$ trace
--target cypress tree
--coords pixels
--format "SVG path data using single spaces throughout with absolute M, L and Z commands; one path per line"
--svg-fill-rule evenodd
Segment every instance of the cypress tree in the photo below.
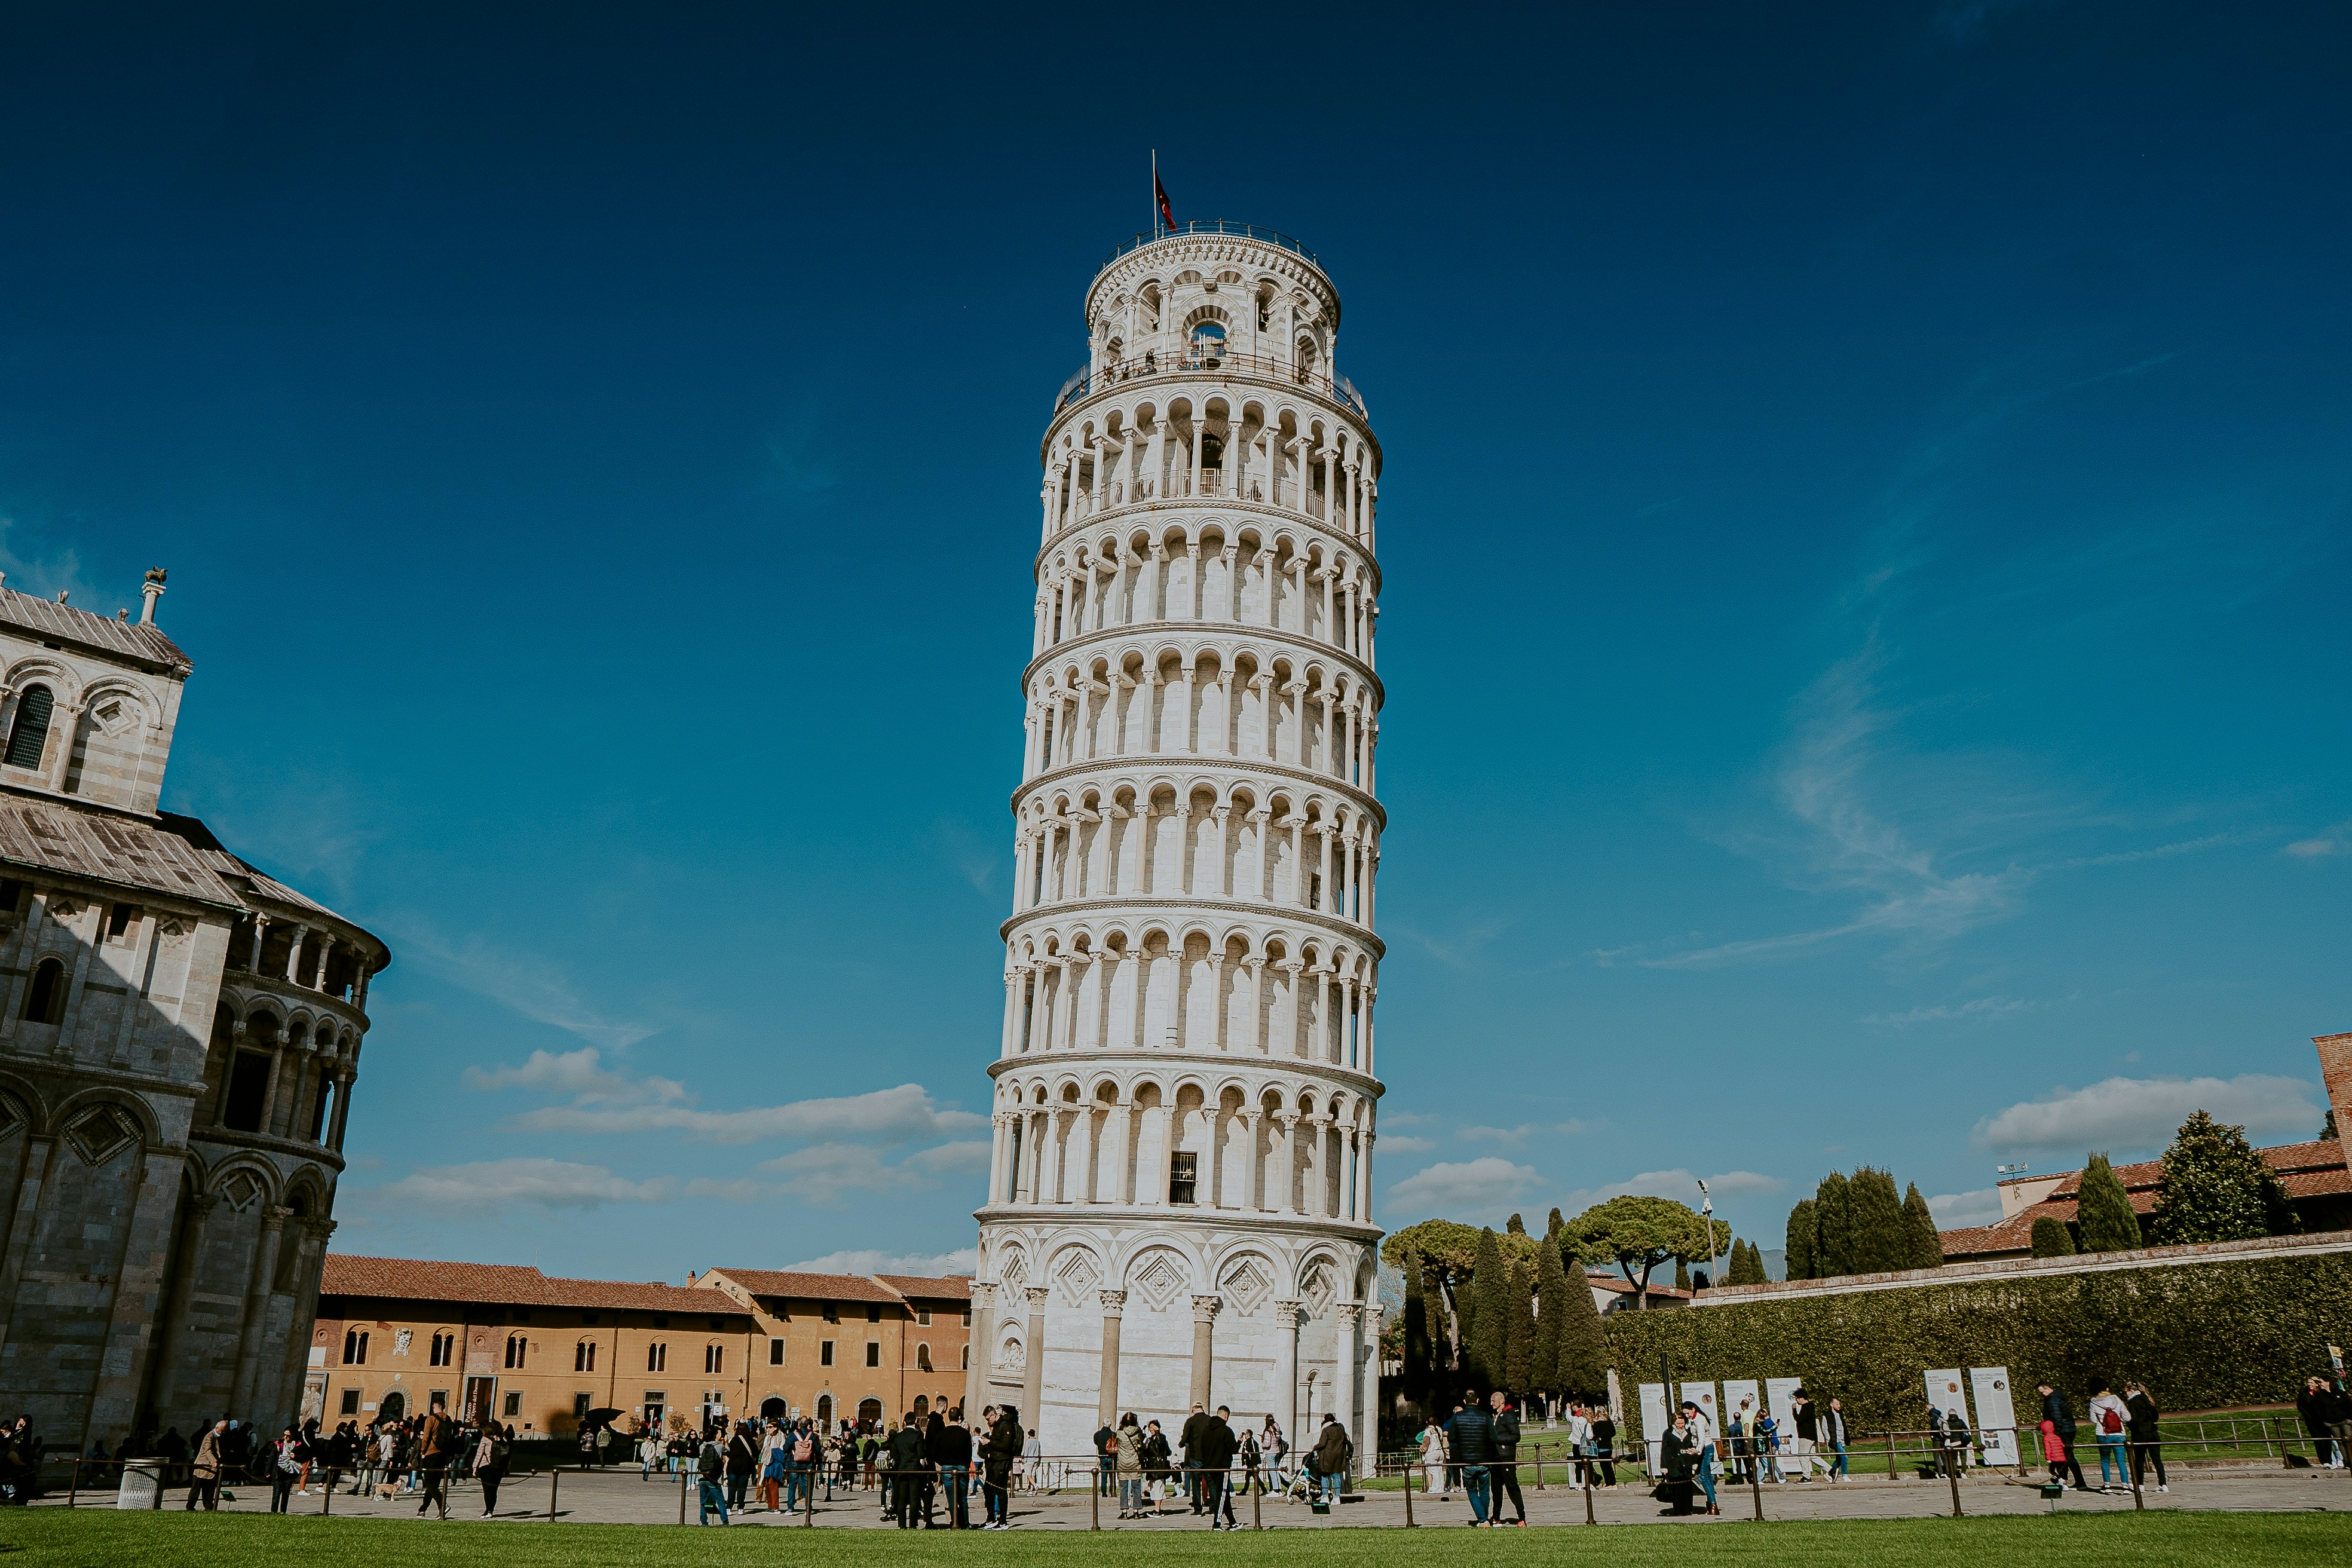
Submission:
M 1404 1258 L 1405 1294 L 1403 1315 L 1404 1344 L 1402 1372 L 1402 1391 L 1408 1400 L 1434 1408 L 1426 1399 L 1433 1381 L 1433 1362 L 1423 1266 L 1418 1255 L 1409 1254 Z
M 1849 1184 L 1850 1271 L 1855 1273 L 1892 1272 L 1911 1268 L 1914 1247 L 1905 1223 L 1902 1202 L 1889 1173 L 1865 1165 L 1856 1170 Z
M 1580 1258 L 1570 1257 L 1565 1268 L 1566 1321 L 1563 1327 L 1558 1375 L 1559 1390 L 1567 1398 L 1590 1401 L 1605 1397 L 1607 1389 L 1608 1350 L 1604 1328 Z
M 1507 1325 L 1505 1340 L 1505 1379 L 1509 1390 L 1523 1396 L 1532 1391 L 1533 1360 L 1536 1333 L 1531 1272 L 1528 1265 L 1509 1264 L 1507 1274 L 1508 1294 L 1504 1309 Z
M 2078 1182 L 2077 1217 L 2084 1252 L 2104 1252 L 2134 1249 L 2144 1245 L 2139 1222 L 2125 1187 L 2115 1174 L 2106 1154 L 2092 1153 Z
M 1675 1288 L 1686 1292 L 1692 1289 L 1691 1277 L 1685 1261 L 1677 1256 L 1675 1261 Z
M 1556 1226 L 1538 1251 L 1536 1280 L 1537 1314 L 1531 1351 L 1529 1373 L 1534 1391 L 1554 1397 L 1565 1393 L 1559 1379 L 1560 1355 L 1569 1311 L 1567 1275 L 1563 1270 Z
M 1427 1296 L 1428 1322 L 1431 1344 L 1431 1388 L 1433 1394 L 1449 1382 L 1455 1364 L 1455 1345 L 1450 1334 L 1442 1279 L 1432 1279 L 1438 1289 Z
M 1734 1286 L 1761 1283 L 1761 1267 L 1751 1244 L 1735 1239 L 1727 1272 L 1726 1284 Z
M 1515 1212 L 1510 1215 L 1507 1224 L 1507 1234 L 1524 1237 L 1528 1234 L 1521 1215 Z
M 1918 1268 L 1940 1268 L 1944 1262 L 1939 1233 L 1928 1205 L 1915 1184 L 1908 1184 L 1903 1206 L 1904 1218 L 1911 1247 L 1911 1258 L 1908 1267 Z
M 2252 1238 L 2299 1230 L 2297 1219 L 2277 1174 L 2244 1139 L 2242 1127 L 2219 1124 L 2200 1109 L 2183 1124 L 2162 1158 L 2163 1174 L 2153 1220 L 2158 1240 L 2166 1245 Z
M 1814 1200 L 1815 1240 L 1814 1248 L 1815 1278 L 1831 1279 L 1855 1273 L 1850 1182 L 1843 1173 L 1832 1172 L 1820 1183 Z
M 1786 1278 L 1792 1280 L 1817 1279 L 1815 1211 L 1814 1200 L 1803 1199 L 1792 1207 L 1787 1223 L 1784 1245 L 1785 1250 Z
M 2051 1215 L 2043 1215 L 2034 1221 L 2031 1234 L 2032 1253 L 2034 1258 L 2048 1258 L 2074 1256 L 2077 1248 L 2064 1222 Z
M 1748 1268 L 1750 1282 L 1759 1284 L 1769 1282 L 1769 1274 L 1758 1245 L 1751 1240 L 1748 1245 Z
M 1482 1391 L 1500 1387 L 1507 1372 L 1509 1274 L 1494 1231 L 1483 1227 L 1473 1274 L 1472 1295 L 1477 1303 L 1475 1322 L 1465 1323 L 1463 1330 L 1470 1349 L 1468 1370 Z

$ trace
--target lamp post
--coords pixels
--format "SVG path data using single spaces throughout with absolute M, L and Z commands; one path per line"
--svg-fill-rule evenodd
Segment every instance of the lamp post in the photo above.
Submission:
M 1721 1275 L 1717 1267 L 1717 1256 L 1712 1230 L 1712 1218 L 1711 1197 L 1705 1179 L 1699 1179 L 1696 1184 L 1702 1194 L 1702 1220 L 1710 1249 L 1708 1254 L 1710 1288 L 1720 1282 Z

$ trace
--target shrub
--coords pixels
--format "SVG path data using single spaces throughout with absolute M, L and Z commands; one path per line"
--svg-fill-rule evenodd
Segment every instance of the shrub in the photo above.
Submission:
M 2031 1234 L 2032 1253 L 2034 1258 L 2050 1258 L 2074 1256 L 2076 1250 L 2071 1233 L 2065 1222 L 2052 1215 L 2043 1215 L 2034 1221 Z

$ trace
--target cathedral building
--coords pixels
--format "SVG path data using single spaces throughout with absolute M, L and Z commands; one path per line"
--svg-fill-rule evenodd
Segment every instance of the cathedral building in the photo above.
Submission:
M 1106 260 L 1084 296 L 1087 362 L 1062 390 L 1044 437 L 1034 647 L 1022 677 L 1026 728 L 1022 778 L 1012 798 L 1017 858 L 1000 1048 L 991 1067 L 995 1151 L 980 1233 L 968 1404 L 1013 1403 L 1050 1454 L 1086 1454 L 1097 1426 L 1128 1410 L 1166 1420 L 1222 1404 L 1254 1426 L 1271 1415 L 1298 1442 L 1332 1414 L 1371 1452 L 1380 1327 L 1370 1170 L 1377 1100 L 1375 890 L 1385 818 L 1374 790 L 1382 688 L 1375 669 L 1380 453 L 1361 397 L 1335 366 L 1340 299 L 1318 260 L 1292 238 L 1242 224 L 1210 223 L 1137 237 Z
M 372 978 L 390 961 L 382 941 L 236 857 L 196 820 L 158 809 L 190 660 L 154 622 L 165 574 L 149 572 L 140 614 L 107 616 L 0 586 L 0 1409 L 26 1413 L 54 1451 L 228 1415 L 275 1425 L 297 1411 Z

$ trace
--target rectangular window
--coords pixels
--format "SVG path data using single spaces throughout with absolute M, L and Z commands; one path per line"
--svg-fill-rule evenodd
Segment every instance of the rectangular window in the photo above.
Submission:
M 878 1342 L 868 1341 L 866 1347 L 866 1365 L 870 1368 L 877 1368 L 880 1364 L 880 1354 L 881 1347 Z
M 667 1342 L 655 1342 L 648 1345 L 647 1372 L 657 1373 L 666 1371 Z
M 820 1344 L 820 1365 L 824 1367 L 831 1367 L 835 1365 L 835 1341 L 824 1340 Z
M 590 1393 L 575 1393 L 572 1412 L 574 1422 L 583 1420 L 593 1407 L 593 1395 Z
M 1171 1155 L 1171 1173 L 1169 1200 L 1171 1204 L 1193 1205 L 1196 1201 L 1197 1170 L 1198 1155 L 1190 1152 L 1179 1152 Z
M 839 1321 L 837 1303 L 827 1301 L 823 1304 L 823 1321 L 828 1323 L 835 1323 Z
M 117 901 L 110 907 L 106 936 L 111 941 L 120 941 L 123 938 L 137 912 L 136 906 Z
M 879 1304 L 869 1304 L 866 1312 L 866 1321 L 871 1322 L 878 1322 L 882 1321 L 882 1310 Z
M 961 1326 L 968 1330 L 972 1326 L 972 1310 L 968 1307 L 961 1312 Z
M 341 1392 L 340 1414 L 344 1416 L 353 1416 L 360 1413 L 361 1390 L 357 1388 L 347 1388 Z
M 505 1418 L 510 1419 L 521 1415 L 522 1395 L 520 1392 L 509 1392 L 504 1395 L 503 1415 Z
M 930 1326 L 932 1319 L 931 1313 L 928 1309 L 918 1311 L 918 1321 L 920 1326 Z
M 706 1346 L 706 1359 L 705 1371 L 707 1374 L 716 1374 L 723 1372 L 724 1347 L 718 1345 Z
M 785 1341 L 781 1338 L 770 1338 L 770 1366 L 782 1366 L 785 1362 Z

